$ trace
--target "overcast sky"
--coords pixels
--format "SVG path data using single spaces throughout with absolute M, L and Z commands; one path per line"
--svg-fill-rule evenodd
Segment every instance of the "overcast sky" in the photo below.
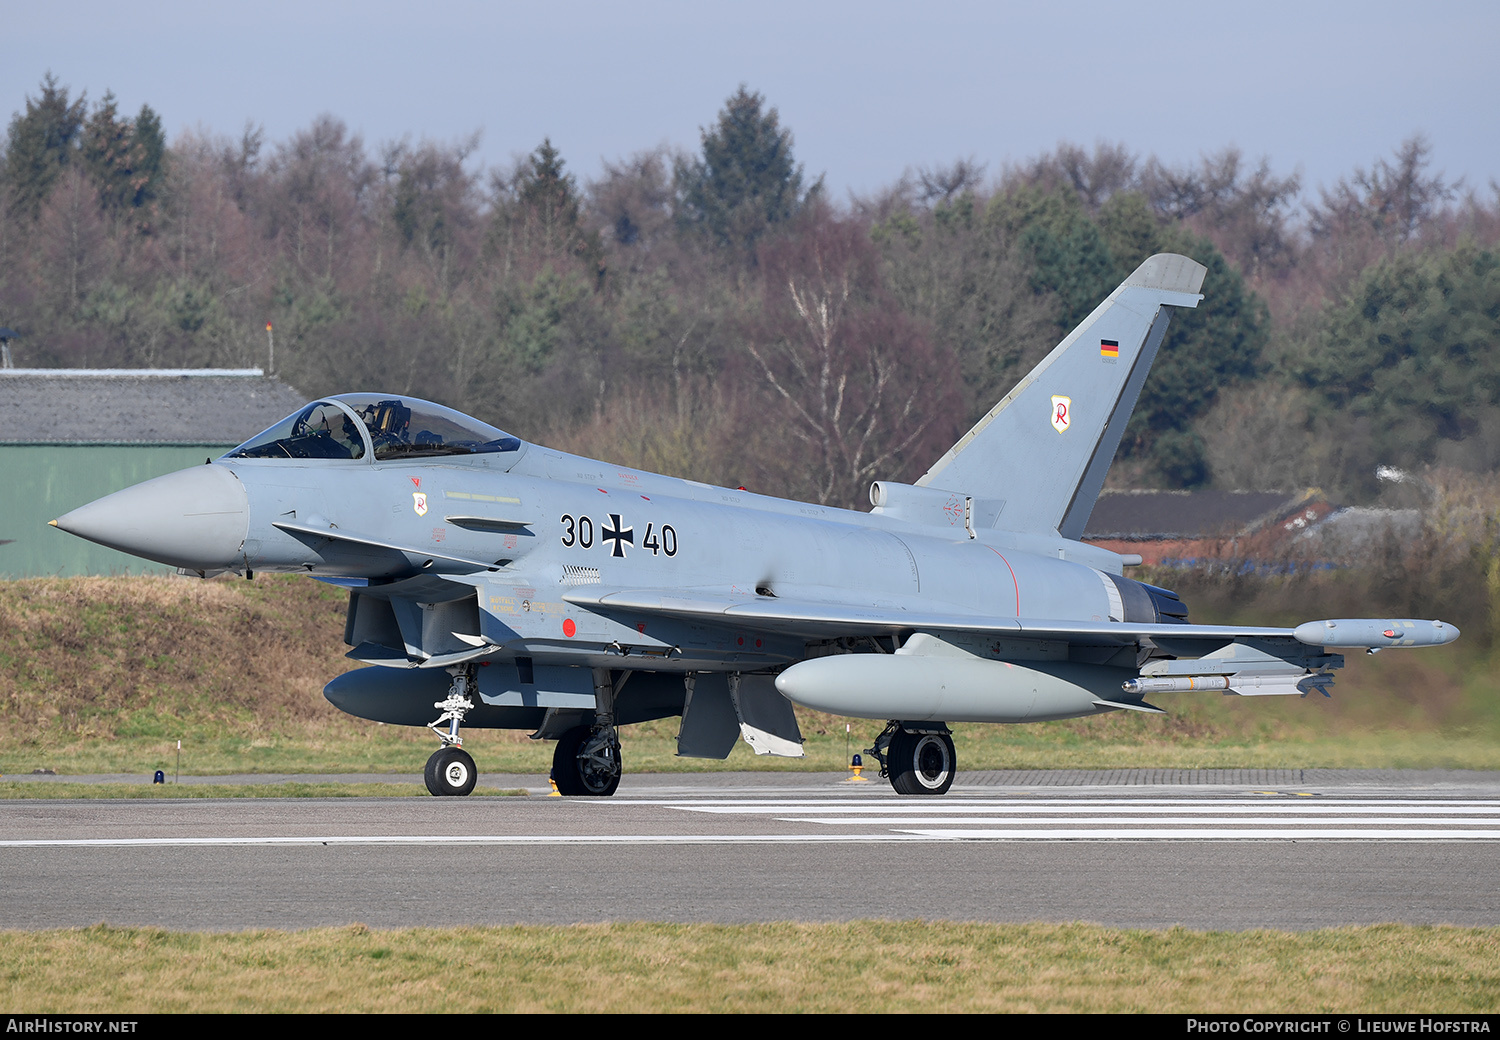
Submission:
M 1436 167 L 1483 189 L 1500 174 L 1500 4 L 1489 2 L 1257 2 L 1013 3 L 778 0 L 726 5 L 697 0 L 394 3 L 383 0 L 117 3 L 82 0 L 57 5 L 0 0 L 0 112 L 15 112 L 47 72 L 92 100 L 112 89 L 127 113 L 147 102 L 160 113 L 171 138 L 189 127 L 236 138 L 248 120 L 263 125 L 269 142 L 284 140 L 322 113 L 335 114 L 372 145 L 400 139 L 452 141 L 481 132 L 476 162 L 501 166 L 549 136 L 576 173 L 596 177 L 603 162 L 661 143 L 691 149 L 740 82 L 763 94 L 795 135 L 795 153 L 811 178 L 823 173 L 835 198 L 888 186 L 907 168 L 973 155 L 994 172 L 1066 142 L 1114 142 L 1179 163 L 1232 144 L 1315 187 L 1386 155 L 1413 132 L 1429 135 Z

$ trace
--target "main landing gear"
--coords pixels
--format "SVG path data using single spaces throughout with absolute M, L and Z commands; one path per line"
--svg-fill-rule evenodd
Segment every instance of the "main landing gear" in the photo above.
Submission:
M 474 684 L 472 673 L 468 668 L 459 667 L 449 670 L 453 677 L 448 697 L 434 706 L 442 710 L 441 717 L 429 724 L 444 745 L 428 759 L 424 772 L 425 785 L 433 796 L 465 796 L 471 793 L 477 781 L 477 768 L 471 756 L 463 750 L 458 731 L 465 714 L 475 706 L 467 696 Z
M 607 669 L 594 669 L 596 711 L 593 726 L 578 726 L 564 732 L 556 743 L 551 776 L 560 794 L 603 797 L 613 795 L 618 787 L 622 773 L 621 749 L 614 721 L 613 707 L 615 695 L 630 673 L 624 673 L 617 684 Z
M 608 797 L 616 792 L 622 773 L 620 747 L 612 726 L 602 733 L 600 727 L 578 726 L 567 731 L 556 742 L 551 775 L 560 794 L 567 795 Z
M 922 723 L 891 721 L 866 753 L 872 755 L 881 764 L 880 775 L 889 778 L 895 791 L 903 795 L 943 795 L 951 787 L 956 769 L 956 754 L 950 732 L 945 723 Z

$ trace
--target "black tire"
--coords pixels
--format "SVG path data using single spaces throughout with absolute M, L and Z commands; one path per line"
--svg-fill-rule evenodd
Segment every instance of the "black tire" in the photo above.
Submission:
M 428 791 L 435 796 L 467 796 L 472 792 L 477 780 L 477 771 L 473 758 L 467 753 L 458 747 L 447 747 L 435 752 L 428 760 L 423 774 Z
M 606 797 L 614 794 L 618 787 L 622 773 L 618 745 L 613 750 L 615 768 L 611 771 L 599 770 L 595 763 L 579 760 L 579 752 L 591 735 L 591 727 L 581 726 L 567 731 L 558 739 L 554 752 L 552 777 L 562 795 Z
M 956 755 L 951 737 L 946 734 L 917 734 L 902 730 L 892 738 L 888 751 L 889 775 L 893 787 L 899 795 L 943 795 L 951 787 L 956 767 Z

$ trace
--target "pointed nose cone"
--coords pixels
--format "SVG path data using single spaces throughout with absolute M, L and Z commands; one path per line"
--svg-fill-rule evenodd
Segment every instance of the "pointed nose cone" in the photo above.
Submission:
M 194 570 L 221 569 L 242 565 L 241 552 L 248 531 L 248 497 L 239 479 L 225 466 L 205 465 L 157 477 L 84 505 L 51 522 L 55 526 L 72 534 L 136 556 L 173 566 Z

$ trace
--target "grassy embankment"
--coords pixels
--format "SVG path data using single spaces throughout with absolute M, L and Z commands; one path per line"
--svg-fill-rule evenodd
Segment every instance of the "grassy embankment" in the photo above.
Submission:
M 361 925 L 294 932 L 188 933 L 101 925 L 77 930 L 0 933 L 0 1004 L 16 1012 L 482 1012 L 486 1011 L 597 1012 L 723 1011 L 814 1012 L 1236 1012 L 1493 1013 L 1500 1009 L 1500 967 L 1495 929 L 1381 926 L 1290 933 L 1107 929 L 1091 925 L 855 922 L 850 923 L 731 925 L 620 924 L 373 931 Z M 504 965 L 503 984 L 495 984 L 493 966 Z
M 66 800 L 89 799 L 241 799 L 430 797 L 420 777 L 408 782 L 331 782 L 305 781 L 253 783 L 174 783 L 170 777 L 161 785 L 139 782 L 69 782 L 65 780 L 32 781 L 0 780 L 0 799 L 33 799 L 41 797 Z M 525 788 L 495 788 L 480 785 L 472 792 L 472 796 L 523 796 L 529 793 Z
M 13 775 L 47 767 L 61 774 L 172 771 L 178 738 L 184 774 L 208 775 L 238 772 L 391 772 L 415 778 L 436 743 L 426 730 L 379 725 L 343 715 L 325 701 L 320 690 L 328 679 L 353 665 L 342 657 L 343 591 L 301 578 L 259 577 L 255 581 L 160 578 L 101 578 L 14 581 L 0 589 L 0 773 Z M 1242 698 L 1203 694 L 1158 697 L 1166 718 L 1124 712 L 1098 718 L 1022 726 L 957 725 L 956 739 L 963 768 L 1313 767 L 1500 768 L 1500 710 L 1483 607 L 1457 605 L 1445 618 L 1469 629 L 1459 643 L 1446 648 L 1350 656 L 1332 698 Z M 1169 578 L 1193 608 L 1194 620 L 1284 623 L 1316 617 L 1391 612 L 1404 604 L 1378 603 L 1380 588 L 1349 574 L 1213 581 L 1178 574 Z M 675 719 L 629 727 L 622 733 L 627 769 L 638 772 L 713 769 L 839 770 L 845 767 L 845 719 L 802 712 L 808 757 L 799 761 L 758 758 L 741 744 L 724 763 L 675 758 Z M 469 730 L 465 741 L 485 772 L 546 773 L 552 749 L 517 732 Z M 881 727 L 876 721 L 851 720 L 853 750 L 867 746 Z

